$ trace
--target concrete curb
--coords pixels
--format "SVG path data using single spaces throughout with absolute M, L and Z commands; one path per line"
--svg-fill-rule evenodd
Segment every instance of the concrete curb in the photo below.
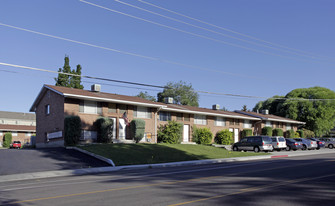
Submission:
M 114 162 L 110 159 L 104 157 L 93 153 L 87 151 L 76 147 L 66 147 L 66 149 L 73 149 L 83 153 L 91 156 L 96 158 L 109 164 L 113 166 L 114 168 L 115 166 Z
M 6 175 L 0 176 L 0 182 L 18 181 L 23 180 L 39 179 L 44 178 L 59 177 L 80 175 L 101 173 L 112 172 L 122 170 L 133 170 L 137 169 L 158 168 L 171 167 L 184 166 L 201 165 L 222 163 L 227 162 L 231 162 L 248 161 L 265 159 L 278 158 L 292 157 L 297 156 L 301 156 L 316 155 L 321 153 L 313 153 L 304 152 L 300 153 L 296 153 L 279 155 L 265 155 L 257 156 L 239 157 L 219 159 L 198 160 L 178 162 L 163 163 L 155 164 L 132 165 L 126 166 L 101 167 L 95 168 L 89 168 L 69 170 L 62 170 L 41 172 L 29 173 Z M 320 154 L 324 154 L 335 153 L 335 150 L 330 150 L 328 151 L 324 151 Z

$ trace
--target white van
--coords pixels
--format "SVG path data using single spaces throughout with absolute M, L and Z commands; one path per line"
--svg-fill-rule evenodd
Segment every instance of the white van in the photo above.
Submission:
M 285 138 L 280 136 L 274 136 L 270 138 L 272 139 L 272 145 L 274 149 L 275 150 L 279 151 L 287 149 L 285 148 L 287 147 Z

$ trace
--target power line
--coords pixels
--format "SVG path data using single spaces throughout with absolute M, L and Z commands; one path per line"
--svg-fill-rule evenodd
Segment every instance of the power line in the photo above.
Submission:
M 165 86 L 154 85 L 141 83 L 127 81 L 110 79 L 106 78 L 94 77 L 85 75 L 81 75 L 73 74 L 69 73 L 59 72 L 43 69 L 31 67 L 12 64 L 0 62 L 0 65 L 7 66 L 35 71 L 52 73 L 57 74 L 62 74 L 84 78 L 94 79 L 97 80 L 115 82 L 119 83 L 135 85 L 147 87 L 151 87 L 165 89 L 172 89 L 172 88 Z M 194 91 L 198 93 L 226 96 L 237 97 L 247 98 L 258 99 L 268 99 L 287 100 L 308 101 L 325 101 L 332 100 L 334 101 L 335 99 L 313 99 L 293 98 L 271 98 L 256 96 L 252 96 L 236 94 L 220 93 L 204 91 Z
M 233 30 L 216 25 L 193 17 L 188 16 L 184 14 L 179 13 L 151 3 L 141 0 L 136 0 L 140 2 L 151 6 L 180 16 L 208 25 L 222 30 L 236 34 L 251 39 L 261 42 L 286 49 L 303 53 L 310 55 L 317 56 L 325 58 L 329 58 L 330 57 L 325 57 L 301 50 L 289 47 L 275 43 L 258 38 L 254 37 L 250 35 L 244 34 Z
M 149 20 L 139 17 L 122 12 L 106 7 L 96 4 L 83 0 L 79 0 L 79 1 L 89 5 L 97 7 L 105 10 L 123 15 L 149 23 L 166 28 L 190 35 L 209 40 L 224 44 L 235 47 L 240 48 L 251 51 L 270 55 L 275 56 L 291 59 L 302 61 L 305 61 L 303 60 L 298 58 L 286 56 L 269 52 L 264 51 L 236 44 L 220 40 L 202 35 L 187 31 L 170 26 Z
M 226 37 L 234 39 L 251 44 L 252 44 L 263 47 L 273 49 L 279 51 L 286 52 L 292 54 L 298 55 L 299 56 L 308 57 L 314 59 L 318 57 L 308 55 L 300 54 L 296 52 L 289 51 L 284 49 L 277 48 L 272 46 L 269 46 L 264 44 L 258 43 L 251 41 L 243 39 L 233 36 L 229 35 L 219 32 L 209 29 L 182 21 L 171 17 L 160 14 L 134 5 L 118 0 L 113 0 L 124 5 L 141 10 L 146 12 L 152 14 L 168 19 L 190 26 L 207 31 L 213 33 Z

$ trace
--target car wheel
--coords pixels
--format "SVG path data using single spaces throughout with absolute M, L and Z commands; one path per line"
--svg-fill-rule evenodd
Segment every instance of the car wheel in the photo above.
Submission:
M 302 150 L 307 150 L 307 146 L 305 145 L 304 144 Z
M 238 147 L 236 146 L 234 146 L 233 149 L 233 151 L 238 151 Z
M 286 151 L 290 151 L 291 149 L 290 145 L 289 147 L 288 145 L 286 148 Z
M 260 151 L 259 147 L 254 147 L 254 152 L 258 153 Z
M 328 148 L 331 149 L 333 149 L 335 147 L 331 144 L 329 144 Z

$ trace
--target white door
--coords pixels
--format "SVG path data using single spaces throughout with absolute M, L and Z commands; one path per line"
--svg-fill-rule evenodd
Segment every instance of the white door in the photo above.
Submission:
M 117 128 L 116 122 L 116 118 L 109 118 L 112 120 L 113 124 L 113 133 L 112 131 L 113 136 L 112 139 L 116 139 L 116 126 Z
M 126 124 L 124 119 L 120 118 L 119 119 L 119 139 L 121 140 L 125 140 L 126 138 Z
M 183 142 L 189 142 L 189 125 L 184 125 L 183 128 Z
M 235 127 L 234 132 L 234 142 L 238 142 L 239 140 L 239 129 L 236 129 Z

